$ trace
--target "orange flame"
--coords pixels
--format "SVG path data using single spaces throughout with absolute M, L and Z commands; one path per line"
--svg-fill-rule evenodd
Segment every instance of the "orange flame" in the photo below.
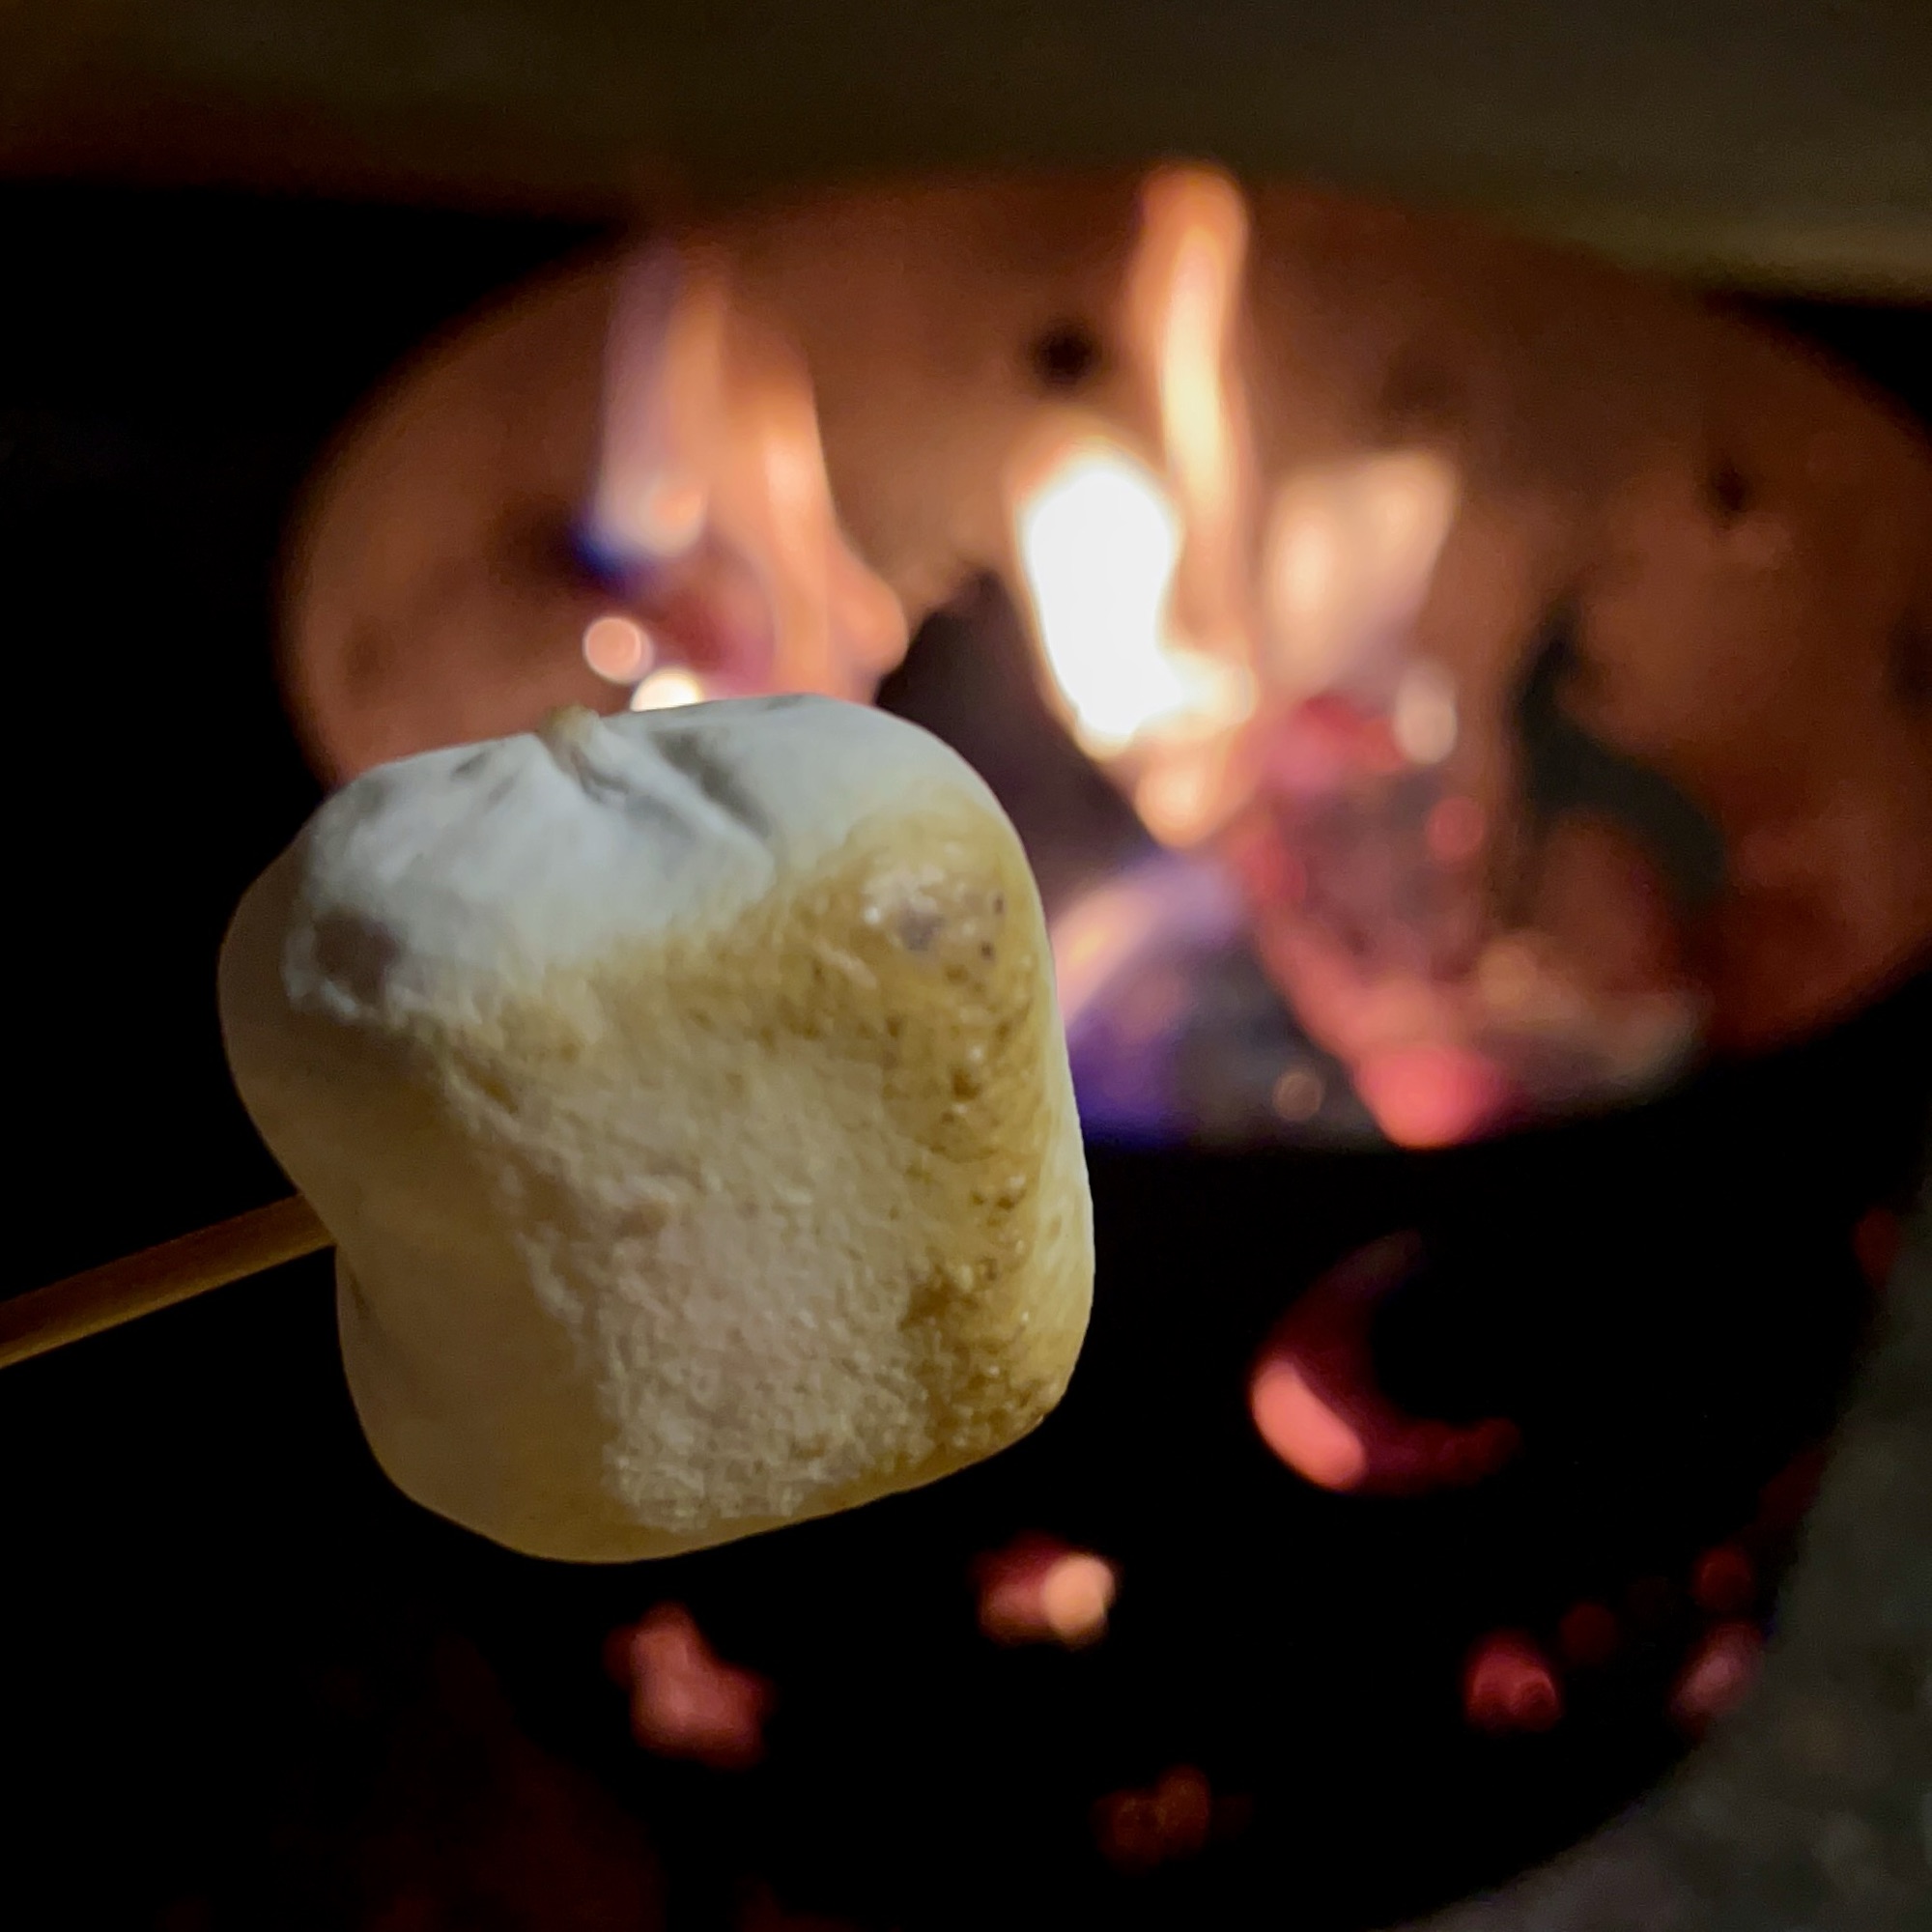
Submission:
M 1118 434 L 1070 415 L 1054 424 L 1013 493 L 1019 556 L 1051 685 L 1082 747 L 1125 779 L 1142 818 L 1165 843 L 1191 844 L 1212 830 L 1234 801 L 1229 751 L 1256 705 L 1247 562 L 1251 463 L 1236 342 L 1247 244 L 1248 217 L 1237 187 L 1218 174 L 1186 168 L 1154 175 L 1142 192 L 1141 232 L 1124 297 L 1124 331 L 1130 357 L 1152 393 L 1160 447 L 1157 461 L 1144 462 Z
M 736 689 L 795 690 L 863 699 L 904 651 L 908 627 L 898 599 L 846 544 L 834 505 L 810 377 L 802 355 L 782 332 L 734 302 L 724 266 L 705 251 L 690 246 L 654 246 L 634 263 L 618 287 L 607 350 L 601 453 L 589 518 L 596 548 L 639 573 L 652 643 L 663 656 L 691 656 L 692 664 L 662 667 L 640 685 L 633 706 L 647 709 Z M 694 611 L 705 611 L 717 636 L 686 637 Z
M 1246 790 L 1241 752 L 1264 683 L 1292 700 L 1378 664 L 1389 688 L 1377 695 L 1401 753 L 1416 764 L 1439 764 L 1456 746 L 1454 689 L 1440 668 L 1394 656 L 1420 606 L 1458 503 L 1458 478 L 1446 460 L 1424 451 L 1394 451 L 1293 476 L 1275 494 L 1256 566 L 1258 475 L 1240 340 L 1250 224 L 1239 188 L 1218 172 L 1181 168 L 1155 173 L 1142 190 L 1140 234 L 1124 289 L 1122 331 L 1130 363 L 1151 399 L 1157 455 L 1144 459 L 1120 431 L 1069 413 L 1054 419 L 1010 486 L 1018 554 L 1050 688 L 1081 746 L 1125 784 L 1144 822 L 1166 844 L 1194 844 L 1222 826 Z
M 1144 185 L 1141 201 L 1142 231 L 1126 299 L 1128 336 L 1153 379 L 1166 463 L 1186 536 L 1175 596 L 1176 616 L 1191 635 L 1245 656 L 1246 523 L 1251 487 L 1245 400 L 1239 376 L 1237 340 L 1249 233 L 1247 212 L 1238 186 L 1219 173 L 1191 168 L 1160 171 Z

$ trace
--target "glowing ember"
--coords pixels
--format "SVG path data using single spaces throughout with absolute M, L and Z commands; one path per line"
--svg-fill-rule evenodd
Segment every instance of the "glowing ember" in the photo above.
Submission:
M 689 1612 L 676 1604 L 660 1604 L 634 1627 L 614 1633 L 606 1650 L 611 1673 L 630 1688 L 633 1730 L 640 1746 L 660 1755 L 691 1759 L 719 1770 L 745 1769 L 763 1755 L 762 1724 L 773 1701 L 771 1687 L 754 1673 L 722 1662 L 711 1650 Z
M 1453 795 L 1442 798 L 1430 810 L 1425 824 L 1425 839 L 1431 855 L 1444 867 L 1457 867 L 1474 858 L 1481 849 L 1487 833 L 1486 818 L 1481 807 L 1472 799 Z
M 1372 1244 L 1328 1272 L 1295 1303 L 1266 1342 L 1251 1378 L 1248 1403 L 1256 1428 L 1270 1449 L 1307 1481 L 1331 1491 L 1413 1495 L 1479 1481 L 1502 1466 L 1515 1454 L 1519 1438 L 1515 1426 L 1500 1417 L 1464 1427 L 1407 1414 L 1390 1402 L 1376 1382 L 1368 1329 L 1376 1307 L 1420 1262 L 1415 1242 L 1404 1236 Z
M 1101 1556 L 1039 1536 L 1023 1536 L 1006 1548 L 981 1557 L 974 1567 L 979 1586 L 979 1622 L 983 1634 L 1004 1644 L 1055 1641 L 1068 1648 L 1081 1648 L 1105 1635 L 1108 1614 L 1119 1587 L 1116 1568 Z
M 1256 1426 L 1270 1448 L 1307 1480 L 1323 1488 L 1346 1492 L 1359 1487 L 1368 1471 L 1368 1456 L 1358 1433 L 1332 1407 L 1316 1395 L 1293 1361 L 1278 1357 L 1267 1361 L 1254 1378 L 1249 1399 Z
M 1353 1068 L 1356 1088 L 1389 1139 L 1410 1149 L 1447 1147 L 1474 1137 L 1505 1115 L 1513 1094 L 1504 1071 L 1485 1054 L 1460 1045 L 1427 1039 L 1377 1049 L 1358 1060 Z
M 1465 1666 L 1463 1690 L 1465 1715 L 1472 1726 L 1494 1734 L 1548 1731 L 1557 1725 L 1563 1714 L 1563 1699 L 1553 1667 L 1531 1637 L 1521 1632 L 1497 1632 L 1477 1643 Z
M 1694 1735 L 1741 1703 L 1755 1680 L 1763 1650 L 1763 1637 L 1753 1625 L 1731 1621 L 1715 1627 L 1696 1647 L 1672 1688 L 1669 1704 L 1670 1715 L 1679 1727 Z
M 1224 176 L 1198 168 L 1157 171 L 1144 185 L 1141 196 L 1141 232 L 1126 298 L 1127 330 L 1155 392 L 1166 466 L 1183 532 L 1174 616 L 1189 635 L 1239 660 L 1249 656 L 1244 617 L 1248 570 L 1245 547 L 1251 465 L 1246 451 L 1247 412 L 1238 372 L 1238 329 L 1248 240 L 1248 214 L 1238 186 Z
M 1107 1861 L 1127 1872 L 1147 1872 L 1166 1862 L 1199 1854 L 1208 1844 L 1215 1820 L 1214 1798 L 1207 1776 L 1191 1766 L 1170 1768 L 1151 1789 L 1116 1792 L 1102 1799 L 1094 1807 L 1093 1819 L 1095 1841 Z

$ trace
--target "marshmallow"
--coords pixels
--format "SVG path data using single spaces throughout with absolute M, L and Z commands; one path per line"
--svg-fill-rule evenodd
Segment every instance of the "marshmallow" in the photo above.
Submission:
M 549 1558 L 621 1562 L 716 1544 L 927 1482 L 1006 1447 L 1052 1409 L 1068 1381 L 1089 1316 L 1093 1264 L 1091 1208 L 1041 907 L 1017 837 L 982 781 L 938 740 L 889 715 L 827 699 L 785 696 L 618 716 L 560 712 L 536 734 L 430 753 L 373 770 L 335 794 L 242 900 L 221 953 L 220 1007 L 230 1066 L 257 1127 L 338 1240 L 338 1320 L 350 1390 L 377 1459 L 414 1500 L 509 1548 Z

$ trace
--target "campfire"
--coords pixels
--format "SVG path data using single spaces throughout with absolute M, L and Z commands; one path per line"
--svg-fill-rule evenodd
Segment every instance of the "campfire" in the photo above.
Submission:
M 1050 905 L 1069 1036 L 1090 1131 L 1151 1140 L 1363 1140 L 1435 1147 L 1659 1092 L 1712 1043 L 1752 1045 L 1819 1024 L 1911 965 L 1932 932 L 1932 784 L 1912 715 L 1883 690 L 1925 613 L 1879 609 L 1932 513 L 1932 470 L 1895 426 L 1789 353 L 1605 271 L 1183 165 L 1127 184 L 886 192 L 653 240 L 497 321 L 418 382 L 420 435 L 381 427 L 340 464 L 306 535 L 292 631 L 294 691 L 324 762 L 342 772 L 417 746 L 526 725 L 561 698 L 654 708 L 769 691 L 871 699 L 921 621 L 980 570 L 998 575 L 1021 610 L 1037 695 L 1067 747 L 1106 775 L 1161 856 Z M 384 500 L 456 491 L 450 465 L 483 456 L 523 468 L 562 530 L 539 570 L 503 550 L 502 518 L 452 503 L 418 556 L 391 527 L 375 569 L 368 536 Z

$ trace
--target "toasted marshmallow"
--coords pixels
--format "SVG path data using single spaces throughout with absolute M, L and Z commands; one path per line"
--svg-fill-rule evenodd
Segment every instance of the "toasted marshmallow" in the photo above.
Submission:
M 580 1561 L 626 1561 L 714 1544 L 922 1484 L 998 1451 L 1039 1422 L 1064 1393 L 1086 1327 L 1093 1271 L 1091 1208 L 1043 916 L 1017 836 L 980 779 L 938 740 L 885 714 L 826 699 L 778 696 L 618 716 L 560 713 L 537 734 L 427 753 L 371 771 L 332 797 L 242 902 L 221 955 L 220 1010 L 233 1075 L 263 1136 L 338 1239 L 338 1321 L 350 1388 L 376 1457 L 417 1502 L 518 1551 Z

